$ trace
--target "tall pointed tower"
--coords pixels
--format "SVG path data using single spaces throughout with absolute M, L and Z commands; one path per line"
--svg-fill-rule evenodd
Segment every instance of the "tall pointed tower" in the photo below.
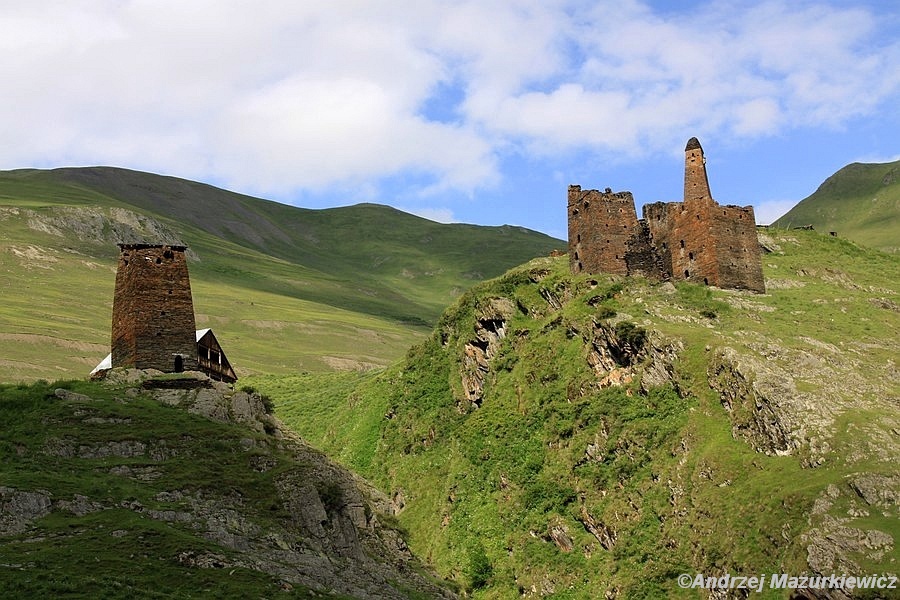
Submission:
M 692 137 L 687 143 L 685 151 L 684 204 L 707 203 L 713 201 L 709 186 L 705 164 L 706 160 L 700 142 L 696 137 Z
M 195 321 L 190 283 L 184 246 L 141 244 L 119 244 L 120 256 L 117 269 L 113 307 L 111 346 L 111 366 L 159 370 L 165 372 L 177 372 L 198 369 L 198 357 Z

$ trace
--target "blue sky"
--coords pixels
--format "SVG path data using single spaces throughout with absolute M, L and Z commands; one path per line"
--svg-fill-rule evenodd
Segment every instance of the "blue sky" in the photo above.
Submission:
M 712 193 L 721 204 L 754 204 L 759 222 L 768 223 L 810 193 L 828 176 L 850 162 L 883 162 L 900 159 L 900 6 L 894 1 L 843 1 L 683 2 L 511 0 L 303 0 L 130 0 L 0 1 L 0 140 L 0 168 L 114 165 L 192 179 L 310 209 L 376 201 L 440 221 L 520 225 L 565 238 L 566 186 L 633 191 L 638 203 L 681 200 L 684 144 L 696 135 L 705 149 Z

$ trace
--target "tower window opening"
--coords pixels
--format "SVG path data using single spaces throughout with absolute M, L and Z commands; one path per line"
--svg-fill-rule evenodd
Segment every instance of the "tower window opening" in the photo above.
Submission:
M 690 252 L 689 255 L 689 260 L 694 260 L 694 256 L 692 252 Z
M 155 261 L 156 263 L 157 264 L 161 264 L 162 260 L 161 258 L 157 257 Z
M 681 248 L 685 248 L 685 244 L 684 240 L 680 240 L 680 246 Z
M 690 277 L 689 270 L 685 270 L 684 273 L 685 278 L 689 278 Z
M 708 280 L 708 278 L 704 278 L 704 285 L 709 285 Z

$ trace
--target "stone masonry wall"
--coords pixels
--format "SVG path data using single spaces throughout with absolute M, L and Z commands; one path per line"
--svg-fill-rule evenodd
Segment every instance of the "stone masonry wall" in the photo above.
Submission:
M 711 226 L 717 249 L 718 269 L 718 287 L 746 289 L 762 293 L 766 292 L 762 270 L 759 244 L 756 231 L 753 207 L 723 206 L 716 205 L 714 212 L 714 216 L 711 220 Z
M 570 186 L 568 192 L 569 255 L 572 272 L 601 272 L 625 275 L 629 273 L 626 256 L 629 246 L 639 248 L 641 229 L 636 214 L 633 197 L 630 192 L 613 193 L 609 188 L 604 193 L 597 190 L 582 190 L 580 186 Z
M 689 211 L 686 203 L 658 203 L 644 206 L 644 215 L 649 227 L 654 247 L 663 248 L 664 270 L 669 273 L 673 279 L 692 281 L 709 285 L 718 285 L 716 247 L 709 230 L 709 207 L 704 204 L 696 204 Z
M 685 168 L 683 201 L 690 206 L 696 202 L 711 202 L 712 198 L 705 166 L 706 162 L 702 147 L 696 137 L 692 137 L 685 146 Z
M 685 149 L 684 202 L 646 204 L 643 208 L 643 219 L 637 220 L 632 193 L 590 190 L 583 191 L 579 185 L 570 186 L 568 194 L 570 265 L 573 273 L 586 272 L 644 276 L 653 278 L 684 280 L 726 288 L 746 289 L 765 293 L 753 207 L 721 206 L 711 197 L 702 146 L 696 138 L 691 138 Z
M 113 367 L 126 366 L 142 369 L 156 369 L 166 372 L 198 369 L 194 313 L 184 246 L 136 244 L 120 244 L 120 256 L 117 269 L 113 310 L 111 350 Z

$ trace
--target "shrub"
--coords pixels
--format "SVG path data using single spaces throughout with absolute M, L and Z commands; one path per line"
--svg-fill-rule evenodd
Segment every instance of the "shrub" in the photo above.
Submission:
M 641 349 L 646 341 L 647 333 L 645 329 L 629 321 L 622 321 L 616 324 L 615 332 L 618 339 L 632 346 L 636 351 Z
M 471 588 L 475 590 L 483 588 L 488 584 L 493 572 L 492 564 L 487 556 L 483 547 L 480 543 L 476 543 L 470 549 L 468 554 L 469 562 L 466 572 L 469 579 Z

